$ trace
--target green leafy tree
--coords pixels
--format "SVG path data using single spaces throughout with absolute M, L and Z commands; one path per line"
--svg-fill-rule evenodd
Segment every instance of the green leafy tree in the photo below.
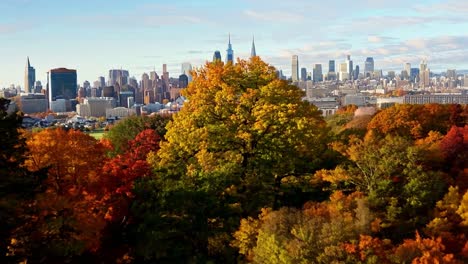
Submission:
M 128 142 L 134 139 L 138 134 L 146 129 L 154 129 L 159 136 L 164 137 L 166 130 L 166 125 L 171 119 L 171 115 L 153 115 L 151 116 L 132 116 L 121 120 L 110 129 L 104 136 L 104 138 L 110 140 L 114 149 L 113 154 L 122 154 L 129 148 Z
M 313 171 L 320 166 L 326 147 L 326 125 L 316 107 L 302 100 L 303 91 L 277 78 L 274 69 L 256 57 L 248 61 L 239 60 L 237 64 L 209 63 L 193 73 L 194 80 L 184 92 L 189 101 L 167 126 L 166 142 L 162 142 L 160 152 L 150 155 L 149 160 L 155 170 L 157 176 L 153 180 L 160 189 L 156 197 L 145 197 L 146 206 L 159 208 L 148 213 L 141 221 L 146 224 L 148 219 L 164 219 L 152 227 L 145 224 L 139 230 L 146 232 L 163 232 L 159 236 L 153 237 L 143 244 L 162 243 L 169 230 L 159 228 L 168 218 L 184 224 L 171 230 L 177 234 L 186 229 L 192 234 L 192 238 L 182 237 L 178 245 L 188 245 L 184 248 L 196 255 L 207 255 L 219 261 L 232 261 L 233 253 L 229 253 L 230 234 L 238 227 L 241 216 L 256 215 L 263 206 L 279 207 L 283 201 L 282 190 L 283 181 L 289 177 L 301 177 L 304 173 Z M 142 181 L 136 193 L 145 194 L 145 181 Z M 168 201 L 185 200 L 182 206 Z

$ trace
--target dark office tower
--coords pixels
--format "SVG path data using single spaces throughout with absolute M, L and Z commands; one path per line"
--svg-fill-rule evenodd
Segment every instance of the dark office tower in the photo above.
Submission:
M 213 57 L 213 62 L 219 61 L 223 60 L 222 59 L 220 51 L 215 51 Z
M 127 99 L 132 98 L 131 101 L 134 102 L 135 94 L 134 96 L 134 91 L 124 91 L 119 94 L 119 99 L 120 105 L 121 107 L 130 108 L 134 105 L 133 104 L 131 105 L 128 104 L 129 100 Z
M 234 52 L 232 48 L 232 45 L 230 39 L 230 35 L 229 33 L 228 49 L 225 51 L 227 52 L 226 57 L 226 63 L 230 62 L 233 63 L 234 63 Z
M 131 77 L 130 79 L 129 77 L 129 81 L 128 85 L 134 88 L 134 89 L 138 89 L 139 85 L 138 87 L 138 82 L 135 77 Z
M 102 88 L 106 86 L 105 83 L 105 77 L 101 76 L 97 78 L 99 79 L 98 80 L 100 84 L 100 86 L 98 87 Z
M 323 80 L 322 65 L 320 64 L 315 64 L 313 70 L 313 78 L 314 82 L 322 82 Z
M 419 81 L 419 78 L 420 72 L 419 68 L 410 68 L 410 80 L 411 82 L 415 82 Z
M 360 68 L 357 64 L 353 73 L 353 76 L 354 80 L 357 80 L 359 77 Z
M 307 69 L 305 68 L 301 68 L 301 81 L 307 81 Z
M 185 74 L 183 74 L 179 76 L 179 88 L 186 88 L 188 85 L 188 76 Z
M 329 72 L 335 72 L 335 60 L 329 60 Z
M 117 83 L 121 86 L 122 86 L 128 83 L 129 73 L 127 70 L 115 69 L 111 69 L 113 70 L 109 70 L 108 84 L 109 86 L 113 86 Z
M 25 84 L 24 88 L 25 92 L 30 93 L 34 93 L 35 75 L 35 69 L 32 67 L 30 65 L 29 57 L 27 57 L 27 63 L 25 69 Z
M 75 99 L 77 95 L 77 74 L 76 70 L 72 69 L 61 68 L 57 68 L 50 71 L 50 76 L 51 84 L 49 94 L 49 101 L 55 101 L 58 99 L 65 99 L 69 100 L 71 99 Z
M 111 98 L 114 97 L 114 87 L 112 86 L 105 86 L 104 88 L 103 86 L 102 93 L 102 97 L 107 97 Z
M 254 37 L 253 36 L 252 42 L 251 53 L 251 57 L 253 57 L 257 56 L 256 53 L 255 45 L 254 41 Z
M 371 57 L 367 57 L 365 62 L 365 66 L 364 73 L 365 77 L 371 77 L 374 71 L 374 59 Z

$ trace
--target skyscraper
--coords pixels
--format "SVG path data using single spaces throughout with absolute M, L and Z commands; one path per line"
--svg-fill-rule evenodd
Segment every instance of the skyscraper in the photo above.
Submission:
M 456 70 L 454 69 L 448 69 L 446 75 L 447 78 L 455 80 L 457 76 Z
M 98 76 L 99 87 L 101 87 L 101 88 L 106 86 L 105 83 L 105 77 L 101 76 L 99 78 Z
M 111 69 L 113 70 L 109 70 L 108 84 L 109 86 L 113 86 L 117 83 L 121 86 L 122 86 L 128 83 L 129 74 L 128 70 L 116 69 Z
M 347 55 L 346 63 L 347 65 L 347 69 L 348 75 L 350 79 L 354 76 L 352 74 L 353 72 L 353 62 L 350 58 L 350 55 Z
M 252 39 L 251 55 L 251 57 L 253 57 L 257 56 L 256 53 L 255 45 L 254 40 L 254 36 Z
M 225 51 L 227 52 L 226 57 L 226 63 L 230 62 L 233 63 L 234 61 L 234 52 L 232 48 L 232 45 L 230 39 L 230 33 L 229 36 L 228 49 Z
M 307 69 L 305 68 L 301 68 L 301 81 L 306 81 L 307 79 Z
M 322 82 L 323 80 L 322 65 L 320 64 L 315 64 L 313 70 L 313 78 L 314 82 Z
M 410 63 L 406 63 L 404 69 L 406 72 L 408 80 L 409 78 L 410 80 L 411 72 L 411 65 Z
M 51 69 L 50 72 L 51 85 L 49 93 L 49 101 L 55 101 L 58 99 L 67 99 L 65 100 L 75 99 L 77 95 L 77 74 L 76 70 L 72 69 L 61 68 Z
M 213 55 L 213 62 L 219 61 L 223 60 L 222 59 L 220 51 L 215 51 Z
M 364 73 L 365 77 L 371 77 L 374 71 L 374 59 L 371 57 L 367 57 L 365 63 Z
M 430 71 L 427 66 L 427 61 L 425 60 L 423 60 L 420 65 L 420 71 L 419 73 L 420 77 L 420 81 L 419 83 L 421 88 L 424 88 L 429 86 L 430 80 Z
M 355 70 L 353 72 L 353 76 L 354 80 L 355 80 L 359 79 L 359 75 L 360 69 L 359 65 L 356 65 Z
M 299 66 L 298 57 L 297 55 L 293 55 L 292 58 L 292 81 L 295 82 L 299 81 Z
M 329 72 L 335 72 L 335 60 L 329 60 Z
M 27 63 L 25 69 L 25 84 L 24 88 L 25 92 L 29 93 L 33 93 L 34 92 L 35 76 L 35 69 L 32 67 L 30 65 L 29 57 L 27 57 Z
M 188 76 L 185 74 L 181 74 L 179 77 L 179 88 L 186 88 L 188 85 Z
M 185 74 L 187 76 L 188 80 L 188 82 L 191 82 L 192 81 L 192 77 L 191 73 L 192 69 L 192 65 L 188 62 L 184 62 L 186 63 L 182 63 L 182 65 L 181 74 Z

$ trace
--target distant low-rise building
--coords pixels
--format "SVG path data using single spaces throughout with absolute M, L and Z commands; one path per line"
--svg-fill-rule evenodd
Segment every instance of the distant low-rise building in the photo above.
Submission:
M 426 104 L 430 103 L 447 104 L 468 104 L 468 94 L 465 92 L 458 94 L 435 94 L 413 95 L 408 95 L 404 96 L 404 103 L 409 104 Z
M 19 99 L 20 101 L 20 110 L 24 113 L 28 114 L 37 113 L 42 113 L 47 111 L 47 105 L 48 107 L 46 96 L 43 94 L 25 93 L 27 94 L 21 94 Z
M 50 110 L 56 113 L 65 112 L 67 111 L 67 101 L 69 100 L 63 99 L 57 99 L 54 101 L 50 101 Z
M 317 98 L 309 100 L 309 102 L 316 106 L 322 113 L 322 116 L 326 117 L 327 116 L 334 115 L 339 108 L 339 103 L 336 99 L 335 97 L 328 97 L 324 98 Z
M 378 97 L 376 102 L 376 106 L 380 109 L 384 109 L 392 106 L 396 104 L 403 104 L 404 102 L 404 97 Z
M 364 95 L 354 94 L 356 95 L 348 94 L 344 97 L 344 101 L 343 104 L 344 106 L 351 105 L 362 106 L 366 106 L 366 98 Z
M 116 103 L 114 98 L 104 98 L 106 97 L 98 98 L 91 98 L 93 97 L 84 99 L 83 103 L 78 105 L 77 106 L 77 111 L 78 115 L 85 117 L 102 117 L 107 116 L 106 113 L 107 109 L 111 109 L 116 106 L 115 105 Z
M 118 108 L 108 109 L 106 111 L 106 117 L 109 118 L 116 117 L 120 118 L 124 118 L 136 114 L 136 110 L 122 107 L 116 107 Z

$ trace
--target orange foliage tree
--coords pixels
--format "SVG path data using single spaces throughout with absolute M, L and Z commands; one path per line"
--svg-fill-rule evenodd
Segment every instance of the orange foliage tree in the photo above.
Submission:
M 368 130 L 371 130 L 378 135 L 385 135 L 390 134 L 405 137 L 411 137 L 417 139 L 425 137 L 431 131 L 437 131 L 444 134 L 449 130 L 452 125 L 459 125 L 467 122 L 462 115 L 464 112 L 456 111 L 449 105 L 432 104 L 416 105 L 403 104 L 388 108 L 376 114 L 368 125 Z
M 47 129 L 29 136 L 27 142 L 28 152 L 24 165 L 32 172 L 43 169 L 47 169 L 47 178 L 43 181 L 42 191 L 36 196 L 33 205 L 36 212 L 31 221 L 16 230 L 10 248 L 10 254 L 22 251 L 34 258 L 39 256 L 47 261 L 52 261 L 53 256 L 62 260 L 87 252 L 95 252 L 100 245 L 101 230 L 105 227 L 103 204 L 99 202 L 98 195 L 95 185 L 98 181 L 100 168 L 105 156 L 102 147 L 93 137 L 74 130 L 67 131 L 60 129 Z

